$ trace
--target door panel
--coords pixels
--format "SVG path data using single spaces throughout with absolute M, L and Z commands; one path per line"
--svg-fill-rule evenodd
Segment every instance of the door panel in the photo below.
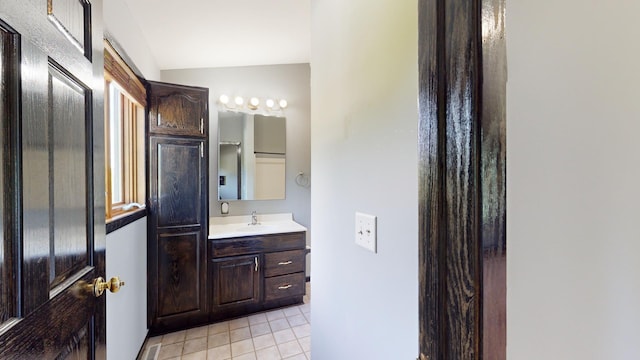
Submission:
M 204 300 L 200 290 L 200 275 L 203 270 L 203 264 L 200 260 L 202 256 L 200 243 L 203 242 L 198 229 L 192 233 L 169 234 L 161 234 L 158 238 L 158 283 L 159 287 L 158 312 L 159 317 L 202 311 L 204 306 Z
M 101 49 L 91 49 L 93 31 L 101 37 L 101 1 L 75 1 L 83 10 L 83 14 L 76 16 L 74 10 L 65 11 L 62 1 L 13 1 L 1 1 L 0 11 L 2 78 L 4 96 L 0 96 L 2 120 L 2 181 L 4 197 L 0 214 L 2 218 L 2 311 L 0 327 L 0 359 L 62 359 L 71 357 L 89 359 L 104 357 L 104 297 L 98 299 L 89 293 L 93 279 L 104 275 L 104 205 L 103 127 L 102 80 L 102 63 L 91 63 L 90 58 L 102 59 Z M 65 32 L 72 28 L 86 51 L 82 51 Z M 58 20 L 64 20 L 65 25 L 53 20 L 52 5 Z
M 88 98 L 89 90 L 75 79 L 63 73 L 56 64 L 49 64 L 49 133 L 50 143 L 49 154 L 51 158 L 49 172 L 50 201 L 49 205 L 52 216 L 51 232 L 53 233 L 51 246 L 52 252 L 51 257 L 56 260 L 54 266 L 50 267 L 49 277 L 52 288 L 87 265 L 91 255 L 88 251 L 87 237 L 87 214 L 88 208 L 86 192 L 87 156 L 86 131 L 85 124 L 91 124 L 91 119 L 87 118 L 88 110 L 86 105 L 91 103 Z
M 151 142 L 157 152 L 157 195 L 160 200 L 157 209 L 158 228 L 165 228 L 177 226 L 197 226 L 202 222 L 201 213 L 201 203 L 197 200 L 202 191 L 201 180 L 203 176 L 201 161 L 201 154 L 204 150 L 202 141 L 152 138 Z

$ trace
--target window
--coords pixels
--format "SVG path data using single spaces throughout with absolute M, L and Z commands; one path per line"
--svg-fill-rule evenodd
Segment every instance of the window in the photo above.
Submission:
M 145 181 L 144 156 L 145 152 L 144 133 L 144 88 L 138 79 L 112 48 L 105 42 L 105 161 L 106 213 L 107 221 L 131 211 L 135 211 L 145 204 Z

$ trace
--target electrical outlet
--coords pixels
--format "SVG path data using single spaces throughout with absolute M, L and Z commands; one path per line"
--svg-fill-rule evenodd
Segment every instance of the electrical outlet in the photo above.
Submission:
M 356 212 L 355 217 L 355 243 L 372 252 L 375 253 L 377 252 L 377 231 L 376 216 Z

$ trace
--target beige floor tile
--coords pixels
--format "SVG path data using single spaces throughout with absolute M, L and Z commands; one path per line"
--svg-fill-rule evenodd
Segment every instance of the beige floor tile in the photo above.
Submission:
M 311 352 L 309 351 L 310 352 L 305 352 L 305 354 L 308 360 L 311 360 Z
M 305 313 L 303 314 L 307 320 L 308 323 L 311 323 L 311 313 Z
M 223 345 L 223 346 L 212 348 L 207 351 L 207 360 L 226 360 L 231 359 L 231 345 Z
M 256 314 L 249 316 L 249 324 L 252 325 L 264 323 L 266 323 L 268 320 L 265 313 L 258 313 L 260 314 Z
M 278 348 L 276 346 L 273 346 L 259 350 L 256 351 L 257 360 L 280 360 L 281 358 Z
M 293 327 L 306 324 L 308 323 L 306 318 L 305 318 L 303 314 L 300 313 L 299 315 L 295 315 L 293 316 L 287 317 L 287 319 L 291 327 Z
M 300 315 L 301 313 L 301 312 L 298 307 L 299 306 L 292 306 L 290 307 L 289 307 L 282 309 L 286 317 L 294 316 L 296 315 Z
M 302 353 L 289 357 L 287 357 L 286 360 L 307 360 L 307 358 L 304 353 Z M 285 359 L 284 357 L 283 359 Z
M 243 340 L 250 339 L 251 337 L 251 332 L 249 327 L 242 327 L 244 328 L 240 328 L 233 330 L 230 331 L 230 337 L 231 343 L 237 342 Z
M 266 313 L 267 319 L 270 321 L 285 318 L 284 312 L 282 310 L 278 309 L 276 310 L 270 311 Z
M 263 323 L 250 326 L 251 333 L 252 337 L 254 337 L 262 335 L 272 333 L 271 328 L 268 322 L 267 323 Z
M 230 344 L 230 333 L 228 332 L 222 332 L 224 333 L 219 333 L 214 335 L 210 335 L 208 338 L 208 348 L 213 348 L 224 345 L 229 344 Z
M 150 346 L 162 343 L 162 336 L 156 336 L 148 339 L 147 338 L 146 345 L 147 347 Z
M 276 344 L 273 334 L 269 333 L 267 334 L 253 337 L 254 346 L 255 350 L 257 350 L 269 347 L 275 346 Z
M 256 360 L 256 356 L 255 352 L 253 352 L 245 354 L 235 357 L 231 358 L 234 360 Z
M 213 335 L 224 332 L 228 332 L 229 330 L 229 325 L 228 321 L 224 321 L 224 322 L 217 323 L 209 325 L 209 335 Z
M 247 339 L 240 341 L 231 343 L 231 353 L 233 357 L 239 356 L 247 353 L 254 352 L 254 348 L 252 339 Z
M 298 306 L 298 307 L 303 314 L 308 313 L 310 313 L 311 309 L 311 305 L 307 303 L 303 304 Z
M 248 317 L 244 317 L 240 318 L 229 321 L 229 329 L 231 330 L 240 329 L 238 328 L 248 327 L 249 325 Z
M 279 344 L 277 345 L 282 357 L 285 358 L 290 357 L 294 355 L 301 354 L 303 353 L 303 351 L 297 340 L 292 341 Z
M 207 337 L 208 333 L 208 326 L 202 326 L 196 328 L 188 329 L 186 333 L 186 338 L 187 340 L 192 339 L 194 339 L 202 337 Z
M 184 331 L 172 332 L 174 333 L 165 334 L 162 338 L 162 344 L 164 345 L 171 344 L 184 341 L 185 339 L 186 331 L 182 330 Z
M 303 350 L 303 351 L 307 352 L 311 350 L 311 337 L 309 336 L 307 337 L 303 337 L 299 339 L 298 340 Z
M 183 345 L 184 344 L 181 342 L 175 343 L 166 345 L 162 344 L 158 358 L 160 360 L 164 360 L 169 359 L 174 357 L 178 357 L 182 355 Z
M 280 344 L 286 342 L 296 339 L 295 335 L 291 329 L 286 329 L 284 330 L 278 331 L 273 333 L 276 344 Z
M 306 337 L 311 335 L 311 326 L 310 324 L 306 324 L 301 326 L 293 327 L 292 329 L 298 339 L 301 338 Z
M 200 338 L 188 340 L 184 342 L 183 354 L 188 354 L 207 350 L 207 344 L 208 338 L 206 337 L 200 337 Z
M 272 321 L 269 322 L 272 332 L 274 332 L 289 328 L 290 328 L 290 326 L 286 318 L 283 318 Z
M 207 350 L 202 350 L 204 351 L 201 351 L 185 355 L 184 354 L 181 358 L 181 360 L 207 360 Z

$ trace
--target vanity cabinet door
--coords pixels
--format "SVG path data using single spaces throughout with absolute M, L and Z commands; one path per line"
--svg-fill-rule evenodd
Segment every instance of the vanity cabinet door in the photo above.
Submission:
M 260 297 L 261 293 L 260 288 L 260 275 L 261 257 L 259 254 L 251 255 L 221 258 L 212 260 L 212 270 L 210 275 L 212 280 L 213 294 L 214 311 L 234 307 L 238 307 L 257 304 L 261 301 Z

